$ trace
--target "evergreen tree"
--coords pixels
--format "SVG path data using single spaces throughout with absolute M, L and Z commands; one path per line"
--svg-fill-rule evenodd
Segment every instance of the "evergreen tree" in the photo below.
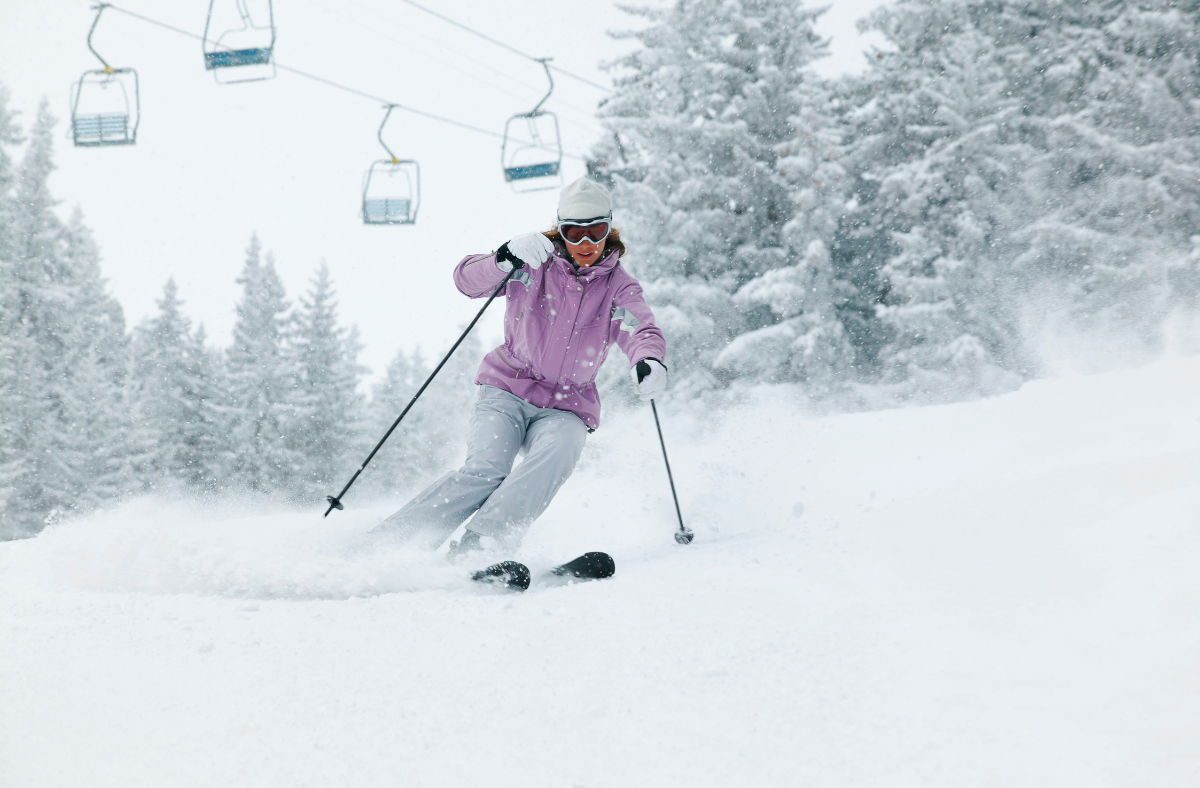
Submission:
M 1068 310 L 1083 326 L 1127 325 L 1153 342 L 1166 305 L 1163 264 L 1187 255 L 1196 216 L 1198 45 L 1197 14 L 1174 3 L 1078 3 L 1044 0 L 1016 4 L 969 0 L 902 0 L 875 13 L 871 22 L 893 45 L 874 57 L 870 73 L 853 88 L 850 168 L 854 174 L 857 209 L 839 234 L 843 265 L 875 273 L 875 287 L 861 288 L 860 308 L 876 300 L 875 346 L 884 378 L 915 392 L 941 389 L 952 394 L 1005 388 L 1035 368 L 1031 350 L 1020 345 L 1020 328 L 1033 304 Z
M 28 434 L 22 423 L 28 410 L 27 393 L 22 383 L 29 375 L 22 369 L 28 362 L 27 339 L 20 317 L 19 281 L 17 275 L 14 243 L 16 205 L 13 190 L 15 174 L 9 147 L 23 142 L 13 109 L 9 109 L 9 90 L 0 83 L 0 524 L 0 540 L 24 534 L 28 527 L 25 516 L 15 508 L 15 497 L 28 483 L 30 463 L 25 444 Z
M 483 354 L 482 346 L 474 334 L 464 341 L 378 453 L 364 476 L 365 495 L 394 495 L 420 485 L 433 476 L 461 464 L 466 435 L 478 390 L 473 381 Z M 385 377 L 375 385 L 368 410 L 366 451 L 370 450 L 391 426 L 427 378 L 431 369 L 417 349 L 410 355 L 400 350 L 389 366 Z
M 264 262 L 260 260 L 261 246 L 256 235 L 251 239 L 244 268 L 237 282 L 243 286 L 243 295 L 237 306 L 232 345 L 227 351 L 225 368 L 227 395 L 224 411 L 224 478 L 236 489 L 262 493 L 284 492 L 300 470 L 302 459 L 291 445 L 288 434 L 293 424 L 292 393 L 299 373 L 287 348 L 288 307 L 283 287 L 269 253 Z
M 429 452 L 427 435 L 431 421 L 431 411 L 418 405 L 414 407 L 376 455 L 362 480 L 367 495 L 394 495 L 414 487 L 423 479 L 438 470 L 438 457 Z M 368 442 L 363 457 L 388 430 L 431 371 L 418 351 L 408 354 L 401 348 L 389 365 L 383 378 L 373 386 L 371 402 L 367 410 L 364 435 Z
M 6 461 L 4 483 L 7 490 L 6 520 L 14 531 L 28 533 L 38 531 L 49 512 L 84 512 L 130 489 L 129 467 L 123 456 L 127 425 L 121 392 L 127 352 L 121 309 L 107 292 L 99 271 L 99 254 L 77 211 L 67 226 L 57 217 L 46 180 L 53 169 L 51 132 L 55 123 L 43 100 L 16 180 L 14 208 L 8 235 L 5 286 L 5 346 L 15 365 L 9 377 L 11 413 L 5 429 L 18 462 Z
M 162 298 L 157 302 L 159 313 L 138 326 L 134 333 L 133 352 L 133 374 L 142 438 L 146 445 L 145 459 L 141 468 L 143 476 L 152 486 L 163 484 L 203 489 L 212 487 L 216 482 L 213 465 L 218 448 L 218 397 L 213 368 L 202 330 L 192 331 L 190 319 L 183 314 L 176 284 L 172 277 L 165 285 Z
M 616 63 L 626 71 L 616 81 L 617 89 L 601 106 L 601 119 L 613 137 L 597 151 L 599 157 L 616 158 L 618 146 L 632 178 L 615 177 L 617 202 L 631 250 L 630 261 L 671 338 L 670 357 L 676 392 L 701 390 L 713 384 L 711 368 L 718 352 L 737 334 L 764 326 L 742 312 L 732 294 L 750 280 L 795 261 L 815 238 L 803 221 L 793 226 L 793 239 L 783 229 L 797 217 L 796 180 L 812 185 L 828 141 L 808 133 L 823 124 L 816 80 L 806 68 L 827 49 L 811 26 L 821 11 L 805 9 L 795 0 L 679 0 L 668 9 L 632 9 L 652 24 L 628 35 L 643 46 Z M 766 324 L 777 322 L 768 311 Z
M 360 445 L 362 399 L 357 392 L 360 377 L 364 370 L 356 361 L 361 348 L 356 333 L 338 326 L 336 294 L 330 279 L 328 265 L 322 261 L 306 298 L 302 297 L 296 316 L 293 351 L 299 376 L 293 402 L 296 409 L 296 421 L 290 436 L 292 447 L 303 460 L 301 473 L 296 481 L 297 491 L 320 497 L 326 494 L 351 464 L 351 456 Z

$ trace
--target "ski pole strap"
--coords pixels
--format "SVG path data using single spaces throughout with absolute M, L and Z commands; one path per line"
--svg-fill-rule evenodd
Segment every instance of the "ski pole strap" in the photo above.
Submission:
M 335 496 L 327 496 L 329 507 L 324 514 L 325 518 L 333 509 L 344 510 L 341 499 L 348 491 L 401 422 L 422 394 L 445 365 L 453 354 L 465 339 L 495 298 L 503 291 L 517 269 L 513 268 L 504 278 L 444 357 L 430 374 L 394 422 L 339 493 Z

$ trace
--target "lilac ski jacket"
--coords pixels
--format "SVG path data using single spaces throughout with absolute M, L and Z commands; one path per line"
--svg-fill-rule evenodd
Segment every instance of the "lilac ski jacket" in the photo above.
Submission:
M 590 267 L 577 268 L 557 246 L 551 258 L 538 269 L 519 268 L 506 286 L 505 342 L 485 356 L 474 382 L 499 387 L 538 407 L 552 407 L 575 413 L 592 430 L 598 426 L 601 407 L 595 380 L 614 340 L 634 365 L 645 358 L 664 359 L 665 341 L 643 296 L 639 283 L 619 264 L 619 252 L 614 251 Z M 490 297 L 507 274 L 497 268 L 495 254 L 467 256 L 454 271 L 455 284 L 462 293 L 473 298 Z

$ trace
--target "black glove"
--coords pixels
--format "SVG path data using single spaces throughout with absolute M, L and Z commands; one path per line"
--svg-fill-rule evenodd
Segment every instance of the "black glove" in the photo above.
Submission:
M 655 398 L 665 390 L 667 382 L 667 368 L 658 359 L 645 359 L 637 363 L 632 370 L 635 387 L 639 396 L 643 401 Z
M 511 266 L 510 270 L 515 270 L 524 267 L 525 263 L 511 252 L 509 248 L 509 243 L 505 241 L 496 252 L 497 264 L 508 262 Z

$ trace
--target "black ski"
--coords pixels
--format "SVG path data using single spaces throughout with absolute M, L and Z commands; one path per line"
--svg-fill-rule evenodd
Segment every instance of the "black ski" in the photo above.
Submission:
M 588 552 L 573 560 L 555 567 L 547 573 L 547 580 L 565 582 L 575 579 L 581 580 L 602 579 L 612 576 L 615 572 L 615 562 L 609 554 L 602 552 Z M 504 561 L 475 572 L 472 576 L 473 580 L 498 587 L 521 591 L 527 590 L 531 582 L 531 573 L 526 565 L 515 561 Z
M 602 552 L 588 552 L 573 560 L 558 566 L 550 571 L 553 576 L 582 579 L 602 579 L 612 576 L 615 572 L 615 562 L 609 554 Z
M 531 575 L 528 567 L 517 561 L 503 561 L 476 572 L 472 576 L 473 580 L 491 585 L 523 591 L 529 587 Z

